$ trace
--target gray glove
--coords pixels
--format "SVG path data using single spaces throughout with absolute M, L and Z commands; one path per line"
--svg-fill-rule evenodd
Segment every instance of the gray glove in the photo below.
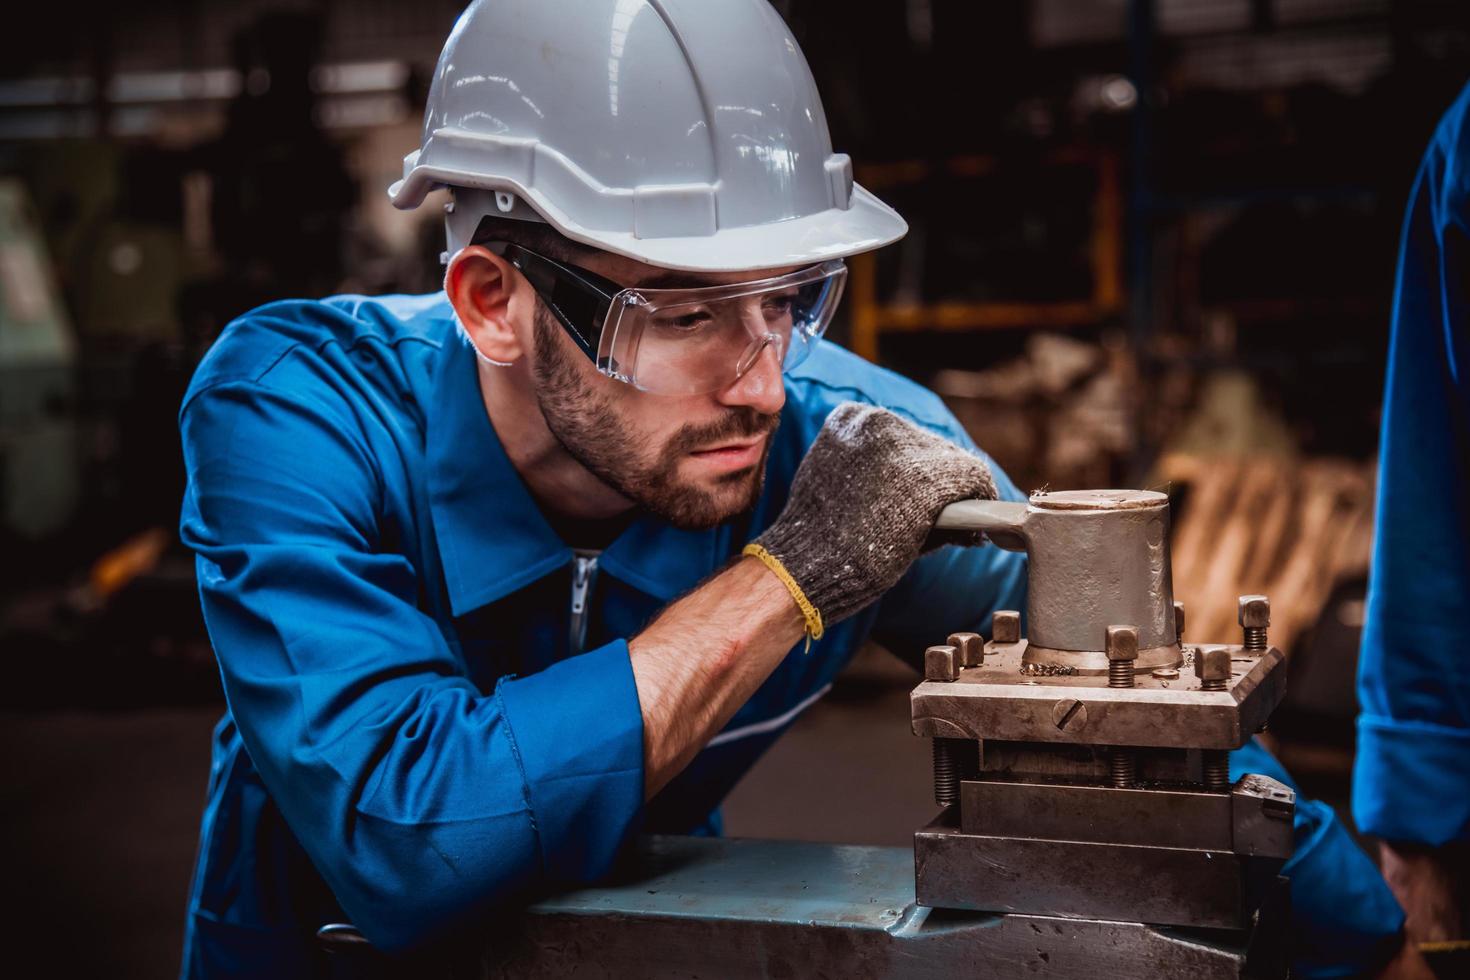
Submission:
M 825 628 L 861 610 L 896 584 L 923 549 L 938 513 L 950 503 L 971 498 L 995 499 L 997 491 L 987 464 L 976 455 L 881 408 L 849 402 L 835 408 L 797 470 L 784 512 L 746 551 L 764 561 L 785 582 L 807 618 L 808 636 L 816 639 Z

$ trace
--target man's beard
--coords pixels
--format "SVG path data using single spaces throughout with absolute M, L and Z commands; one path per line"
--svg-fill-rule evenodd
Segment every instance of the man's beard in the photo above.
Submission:
M 718 422 L 702 425 L 684 425 L 655 453 L 648 440 L 634 435 L 613 409 L 610 398 L 583 382 L 550 311 L 538 298 L 535 316 L 535 377 L 539 407 L 552 434 L 575 460 L 619 493 L 677 527 L 689 530 L 710 529 L 754 508 L 761 494 L 770 442 L 769 438 L 753 471 L 746 469 L 722 475 L 715 481 L 720 488 L 746 486 L 734 505 L 697 485 L 678 481 L 678 466 L 688 452 L 736 438 L 748 438 L 775 431 L 780 415 L 760 413 L 746 405 L 733 408 Z

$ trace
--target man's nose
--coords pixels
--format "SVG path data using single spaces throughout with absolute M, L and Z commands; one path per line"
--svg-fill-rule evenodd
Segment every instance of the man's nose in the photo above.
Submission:
M 722 404 L 728 406 L 747 406 L 764 414 L 777 414 L 784 404 L 785 396 L 782 380 L 782 359 L 784 353 L 777 342 L 766 342 L 748 369 L 728 387 L 716 393 L 716 399 Z

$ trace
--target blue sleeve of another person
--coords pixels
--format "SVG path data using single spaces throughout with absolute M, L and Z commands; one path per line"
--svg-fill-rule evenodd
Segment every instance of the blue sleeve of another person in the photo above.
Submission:
M 1384 403 L 1373 564 L 1359 672 L 1360 713 L 1353 803 L 1355 819 L 1363 830 L 1387 839 L 1433 846 L 1470 839 L 1470 388 L 1470 324 L 1466 294 L 1470 287 L 1470 167 L 1470 132 L 1465 125 L 1470 89 L 1466 88 L 1439 126 L 1414 185 L 1402 234 Z
M 1375 867 L 1327 803 L 1304 798 L 1283 766 L 1255 739 L 1231 755 L 1230 779 L 1237 780 L 1247 773 L 1259 773 L 1291 786 L 1298 794 L 1294 826 L 1295 852 L 1282 871 L 1291 879 L 1291 969 L 1293 977 L 1327 978 L 1363 975 L 1384 964 L 1398 949 L 1405 915 Z

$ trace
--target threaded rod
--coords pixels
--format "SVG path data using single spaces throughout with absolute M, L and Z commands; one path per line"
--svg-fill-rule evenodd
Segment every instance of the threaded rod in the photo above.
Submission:
M 1263 627 L 1247 627 L 1243 629 L 1244 639 L 1244 647 L 1247 651 L 1256 652 L 1266 651 L 1268 645 L 1267 638 L 1267 629 Z
M 1110 660 L 1108 671 L 1108 687 L 1113 688 L 1130 688 L 1134 686 L 1134 677 L 1133 660 Z
M 1223 678 L 1216 678 L 1214 679 L 1205 679 L 1201 680 L 1201 691 L 1222 691 L 1227 689 L 1227 680 Z
M 1207 750 L 1202 753 L 1203 769 L 1203 780 L 1206 790 L 1221 791 L 1228 789 L 1230 785 L 1228 752 L 1221 750 Z
M 973 740 L 935 737 L 933 741 L 934 790 L 936 803 L 942 806 L 948 806 L 958 801 L 961 781 L 976 776 L 979 764 L 979 743 Z
M 1109 764 L 1112 786 L 1116 788 L 1132 788 L 1136 782 L 1136 759 L 1133 750 L 1122 748 L 1113 748 L 1110 753 Z

